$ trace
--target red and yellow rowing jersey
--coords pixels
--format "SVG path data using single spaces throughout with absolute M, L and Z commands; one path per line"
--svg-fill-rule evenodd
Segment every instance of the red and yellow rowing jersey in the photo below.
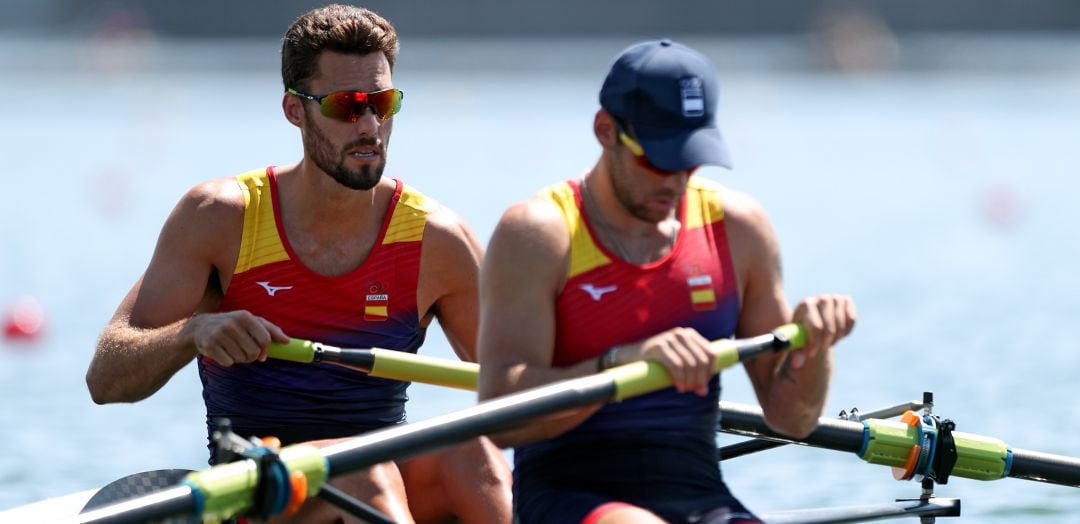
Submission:
M 682 228 L 669 254 L 657 261 L 642 265 L 626 262 L 609 251 L 598 241 L 592 224 L 583 212 L 579 182 L 569 181 L 546 188 L 540 195 L 560 209 L 568 227 L 571 240 L 567 281 L 556 301 L 556 337 L 552 365 L 565 366 L 596 357 L 610 347 L 642 340 L 673 327 L 692 327 L 711 340 L 730 337 L 735 333 L 739 309 L 737 287 L 724 224 L 724 213 L 718 184 L 700 177 L 691 177 L 678 212 Z M 707 397 L 677 392 L 671 388 L 635 399 L 607 405 L 567 435 L 612 430 L 624 431 L 654 428 L 666 431 L 715 431 L 719 381 L 714 379 Z
M 742 508 L 723 481 L 716 458 L 715 434 L 718 414 L 719 378 L 712 378 L 706 397 L 669 388 L 616 403 L 608 403 L 578 426 L 554 438 L 515 448 L 514 491 L 516 512 L 522 522 L 572 522 L 606 502 L 621 501 L 647 508 L 662 516 L 705 514 L 716 508 Z M 682 228 L 670 252 L 660 260 L 642 265 L 628 263 L 607 250 L 599 241 L 582 207 L 579 184 L 573 180 L 549 187 L 539 195 L 560 209 L 571 237 L 567 281 L 555 301 L 556 333 L 552 365 L 567 366 L 596 357 L 612 346 L 639 341 L 674 327 L 693 327 L 709 340 L 733 336 L 739 317 L 737 284 L 725 228 L 720 186 L 698 176 L 691 177 L 678 211 Z
M 244 194 L 245 212 L 241 244 L 235 270 L 218 311 L 247 310 L 281 327 L 287 335 L 341 347 L 360 348 L 378 347 L 415 353 L 424 340 L 425 330 L 420 323 L 416 296 L 422 242 L 430 200 L 399 181 L 372 252 L 360 266 L 345 275 L 329 277 L 315 273 L 296 257 L 283 230 L 275 175 L 272 168 L 243 173 L 236 178 Z M 223 367 L 201 356 L 198 361 L 209 426 L 215 417 L 228 417 L 239 434 L 277 434 L 284 442 L 346 436 L 404 421 L 407 383 L 370 377 L 356 371 L 329 364 L 303 364 L 271 359 L 265 362 Z

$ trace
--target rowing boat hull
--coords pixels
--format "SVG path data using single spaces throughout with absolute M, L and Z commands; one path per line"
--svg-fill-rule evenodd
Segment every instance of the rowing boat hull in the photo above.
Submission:
M 54 522 L 72 518 L 78 514 L 92 497 L 100 490 L 90 489 L 84 491 L 47 499 L 6 510 L 0 511 L 0 522 L 10 523 L 23 522 Z

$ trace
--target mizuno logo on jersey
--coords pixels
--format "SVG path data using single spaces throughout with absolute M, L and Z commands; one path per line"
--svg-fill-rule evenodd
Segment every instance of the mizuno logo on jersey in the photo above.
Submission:
M 278 291 L 289 290 L 293 288 L 293 286 L 271 286 L 269 281 L 261 281 L 256 283 L 265 289 L 269 296 L 274 297 Z
M 603 295 L 617 290 L 617 286 L 613 285 L 602 287 L 596 287 L 591 283 L 589 284 L 583 284 L 579 285 L 579 288 L 589 294 L 594 301 L 600 301 Z

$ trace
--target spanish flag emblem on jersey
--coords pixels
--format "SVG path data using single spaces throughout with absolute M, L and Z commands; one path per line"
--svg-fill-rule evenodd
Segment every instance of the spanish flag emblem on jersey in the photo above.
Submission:
M 364 316 L 364 321 L 373 321 L 377 322 L 387 320 L 388 316 L 388 294 L 383 293 L 381 294 L 367 294 L 365 299 Z
M 687 281 L 689 287 L 692 306 L 695 311 L 707 311 L 716 309 L 716 297 L 711 277 L 708 275 L 689 277 Z

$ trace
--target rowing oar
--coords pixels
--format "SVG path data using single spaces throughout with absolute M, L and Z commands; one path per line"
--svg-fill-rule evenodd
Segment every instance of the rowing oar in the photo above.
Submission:
M 726 460 L 787 445 L 792 442 L 784 440 L 772 440 L 761 438 L 754 438 L 749 440 L 724 446 L 717 450 L 717 460 Z M 909 401 L 905 403 L 866 412 L 860 412 L 853 410 L 849 420 L 886 419 L 901 416 L 907 411 L 922 409 L 928 405 L 924 402 Z M 718 420 L 718 430 L 723 432 L 723 420 Z M 845 417 L 846 413 L 841 413 L 840 417 Z
M 822 418 L 816 431 L 807 440 L 797 441 L 769 430 L 759 413 L 755 422 L 753 435 L 769 439 L 754 441 L 719 450 L 727 458 L 769 447 L 795 442 L 826 448 L 853 452 L 868 462 L 898 468 L 897 477 L 903 479 L 930 476 L 943 485 L 953 475 L 980 480 L 989 480 L 1012 477 L 1080 487 L 1080 461 L 1073 458 L 1020 449 L 1011 449 L 999 439 L 953 431 L 926 417 L 908 416 L 905 422 L 892 422 L 880 419 L 894 417 L 927 404 L 914 402 L 862 414 L 861 422 Z M 300 362 L 339 362 L 360 368 L 373 376 L 422 382 L 465 389 L 475 389 L 479 366 L 474 364 L 424 357 L 404 352 L 380 349 L 346 349 L 295 339 L 287 345 L 274 344 L 269 356 Z M 739 434 L 738 421 L 748 422 L 745 414 L 728 411 L 732 405 L 721 401 L 720 430 Z M 769 349 L 765 346 L 750 344 L 754 350 L 744 348 L 736 360 L 717 362 L 719 370 Z M 842 447 L 836 447 L 836 425 L 850 426 Z M 652 369 L 651 374 L 656 377 L 667 376 Z M 655 384 L 643 383 L 651 391 Z M 727 358 L 735 356 L 729 351 Z
M 303 444 L 284 447 L 278 456 L 290 478 L 304 476 L 307 489 L 291 491 L 290 500 L 314 496 L 329 477 L 368 467 L 382 462 L 413 457 L 453 445 L 478 436 L 507 430 L 530 419 L 598 402 L 619 401 L 671 386 L 671 376 L 661 364 L 651 361 L 638 361 L 589 376 L 562 381 L 484 402 L 462 410 L 422 421 L 397 426 L 361 435 L 323 449 Z M 255 492 L 269 479 L 261 478 L 259 465 L 252 459 L 218 465 L 189 475 L 179 486 L 82 514 L 73 523 L 116 523 L 139 522 L 178 515 L 193 514 L 206 520 L 223 519 L 266 509 L 255 507 Z M 788 324 L 770 334 L 739 340 L 722 340 L 714 342 L 718 372 L 739 362 L 762 354 L 804 347 L 806 340 L 802 326 Z M 427 359 L 414 361 L 402 369 L 425 368 L 424 376 L 440 373 L 441 361 Z M 420 373 L 409 373 L 405 380 L 419 380 Z
M 1010 477 L 1080 487 L 1080 459 L 1010 447 L 1000 439 L 955 431 L 951 422 L 909 412 L 899 421 L 874 419 L 854 421 L 820 417 L 816 429 L 805 439 L 793 439 L 772 431 L 766 424 L 760 408 L 720 401 L 721 429 L 726 432 L 762 437 L 780 441 L 854 453 L 869 463 L 892 466 L 897 479 L 905 479 L 929 477 L 942 484 L 946 484 L 950 475 L 979 480 L 992 480 Z
M 402 381 L 412 381 L 467 390 L 476 390 L 479 370 L 478 364 L 423 356 L 406 352 L 376 348 L 368 349 L 341 348 L 320 343 L 294 338 L 288 344 L 272 343 L 268 350 L 268 357 L 302 363 L 327 362 L 346 364 L 371 376 Z

